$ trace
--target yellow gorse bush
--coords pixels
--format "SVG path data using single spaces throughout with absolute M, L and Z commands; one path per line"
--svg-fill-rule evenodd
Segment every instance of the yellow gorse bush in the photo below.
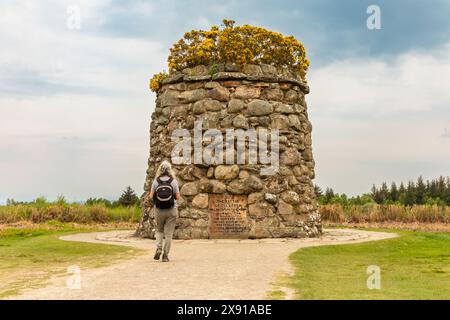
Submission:
M 168 61 L 169 74 L 199 65 L 212 65 L 220 63 L 233 62 L 242 66 L 246 64 L 268 64 L 278 67 L 286 67 L 292 71 L 304 77 L 308 68 L 309 63 L 304 46 L 292 36 L 285 36 L 281 33 L 267 30 L 267 29 L 246 24 L 241 26 L 235 26 L 233 20 L 223 20 L 222 28 L 213 25 L 209 31 L 193 30 L 184 34 L 183 38 L 177 41 L 170 50 Z M 150 86 L 151 90 L 158 91 L 161 82 L 168 74 L 158 73 L 151 79 Z
M 160 84 L 167 76 L 167 74 L 163 72 L 162 72 L 155 74 L 150 81 L 150 88 L 152 91 L 156 91 L 159 89 L 160 85 Z

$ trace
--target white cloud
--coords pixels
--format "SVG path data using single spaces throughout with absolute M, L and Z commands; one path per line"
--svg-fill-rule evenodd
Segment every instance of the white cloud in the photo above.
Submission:
M 148 153 L 148 129 L 150 117 L 154 104 L 154 95 L 148 89 L 148 80 L 152 74 L 163 69 L 166 63 L 167 50 L 158 43 L 142 39 L 103 37 L 88 32 L 90 22 L 101 23 L 101 9 L 105 1 L 79 2 L 85 19 L 81 30 L 70 30 L 65 27 L 66 8 L 63 4 L 37 5 L 34 1 L 13 5 L 2 4 L 2 13 L 0 41 L 5 44 L 0 52 L 0 148 L 0 174 L 2 181 L 0 188 L 0 199 L 11 197 L 19 199 L 29 199 L 41 195 L 53 198 L 62 193 L 72 199 L 84 199 L 90 196 L 116 197 L 128 183 L 140 193 L 142 189 Z M 150 15 L 152 8 L 146 7 L 144 11 Z
M 413 179 L 420 175 L 431 177 L 450 174 L 448 163 L 450 156 L 449 140 L 439 139 L 450 118 L 450 92 L 447 87 L 450 82 L 450 44 L 444 51 L 427 54 L 408 53 L 388 63 L 381 60 L 351 60 L 334 63 L 310 72 L 311 93 L 307 98 L 314 130 L 313 134 L 315 156 L 317 165 L 317 181 L 320 185 L 335 187 L 338 192 L 359 193 L 369 190 L 372 183 Z
M 448 89 L 448 85 L 450 78 L 450 44 L 444 49 L 445 53 L 437 52 L 427 55 L 412 53 L 401 55 L 393 61 L 387 62 L 383 60 L 349 60 L 333 63 L 311 72 L 311 81 L 313 102 L 322 106 L 316 111 L 321 113 L 337 112 L 341 114 L 348 113 L 358 113 L 362 111 L 367 115 L 370 111 L 372 117 L 387 116 L 400 112 L 429 111 L 436 107 L 441 107 L 450 103 L 450 93 Z

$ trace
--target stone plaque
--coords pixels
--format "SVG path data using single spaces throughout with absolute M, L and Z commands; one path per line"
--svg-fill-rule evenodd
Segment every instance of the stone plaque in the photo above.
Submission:
M 247 209 L 247 195 L 211 195 L 210 193 L 209 198 L 210 235 L 211 238 L 248 238 Z

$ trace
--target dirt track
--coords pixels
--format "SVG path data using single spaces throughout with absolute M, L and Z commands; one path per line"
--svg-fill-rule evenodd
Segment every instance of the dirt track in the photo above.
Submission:
M 288 260 L 288 255 L 298 249 L 311 246 L 345 244 L 379 240 L 395 237 L 393 233 L 374 232 L 344 229 L 328 229 L 320 239 L 272 239 L 250 240 L 174 240 L 169 263 L 164 263 L 153 260 L 154 240 L 133 238 L 130 231 L 123 231 L 84 233 L 61 237 L 62 240 L 113 244 L 128 246 L 148 250 L 148 253 L 107 267 L 81 270 L 81 289 L 69 289 L 66 285 L 67 276 L 54 277 L 47 287 L 26 291 L 13 299 L 185 299 L 264 299 L 270 290 L 284 290 L 290 299 L 294 295 L 286 288 L 274 288 L 273 284 L 280 275 L 292 272 L 291 266 Z

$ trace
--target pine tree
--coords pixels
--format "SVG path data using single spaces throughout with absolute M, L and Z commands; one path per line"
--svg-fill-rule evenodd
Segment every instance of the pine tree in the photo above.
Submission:
M 395 182 L 392 182 L 390 190 L 390 198 L 393 202 L 397 202 L 399 199 L 399 192 L 397 186 Z
M 382 204 L 383 202 L 383 197 L 381 191 L 377 189 L 375 185 L 373 185 L 371 191 L 371 196 L 374 201 L 378 204 Z
M 383 182 L 381 187 L 380 192 L 381 203 L 385 203 L 387 201 L 391 200 L 389 194 L 389 190 L 386 182 Z
M 442 197 L 442 201 L 443 200 L 448 204 L 446 205 L 450 205 L 450 177 L 447 177 L 446 181 L 446 185 L 444 197 Z
M 439 198 L 439 196 L 438 183 L 436 179 L 433 179 L 430 184 L 428 192 L 429 192 L 430 197 L 434 199 Z
M 406 194 L 406 189 L 403 182 L 401 182 L 399 187 L 398 194 L 398 200 L 401 204 L 405 204 Z
M 401 182 L 399 187 L 399 191 L 400 195 L 401 193 L 405 193 L 406 191 L 406 189 L 403 182 Z
M 330 203 L 330 201 L 334 198 L 335 194 L 332 188 L 327 187 L 325 193 L 325 198 L 326 204 Z
M 416 204 L 415 185 L 413 181 L 409 181 L 406 189 L 405 200 L 404 199 L 405 203 L 403 204 L 410 206 Z
M 419 176 L 415 189 L 415 204 L 423 204 L 425 203 L 426 193 L 426 186 L 424 183 L 422 176 Z
M 437 189 L 438 197 L 441 199 L 445 199 L 446 197 L 446 189 L 447 191 L 446 181 L 444 177 L 442 176 L 440 176 L 437 181 Z
M 317 199 L 318 198 L 323 196 L 323 192 L 321 188 L 317 185 L 315 185 L 314 188 Z
M 138 203 L 139 201 L 139 199 L 132 188 L 129 185 L 122 194 L 118 201 L 119 205 L 126 207 L 132 206 Z

